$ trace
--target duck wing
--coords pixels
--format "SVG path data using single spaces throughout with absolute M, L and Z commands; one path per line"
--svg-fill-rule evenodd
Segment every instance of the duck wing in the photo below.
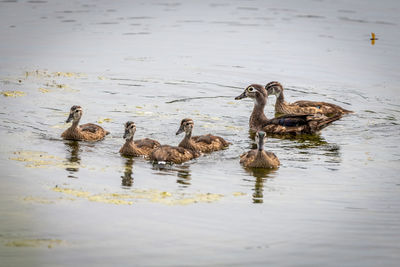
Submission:
M 95 124 L 89 123 L 85 124 L 79 126 L 82 131 L 86 131 L 88 132 L 95 133 L 99 131 L 103 131 L 105 130 L 101 127 Z
M 146 138 L 138 140 L 134 140 L 135 145 L 140 148 L 144 147 L 155 148 L 160 146 L 160 143 L 157 141 L 152 139 Z

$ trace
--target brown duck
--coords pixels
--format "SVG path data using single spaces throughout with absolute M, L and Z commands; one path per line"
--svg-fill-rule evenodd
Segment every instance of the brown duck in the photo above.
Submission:
M 95 124 L 90 123 L 81 125 L 78 125 L 83 113 L 81 107 L 75 105 L 71 107 L 69 116 L 66 122 L 73 121 L 72 125 L 67 130 L 63 132 L 61 136 L 63 139 L 81 141 L 79 140 L 90 141 L 97 141 L 102 139 L 110 133 L 104 130 L 103 128 Z
M 160 143 L 157 141 L 152 139 L 146 138 L 134 141 L 133 138 L 136 131 L 136 126 L 134 122 L 130 121 L 128 121 L 125 125 L 125 131 L 123 137 L 126 141 L 124 145 L 121 147 L 120 151 L 121 155 L 128 156 L 135 156 L 133 157 L 142 156 L 149 156 L 150 153 L 156 148 L 160 146 Z
M 210 134 L 198 136 L 192 136 L 192 132 L 194 125 L 193 119 L 186 118 L 181 121 L 180 127 L 176 133 L 176 135 L 181 134 L 179 133 L 185 132 L 185 138 L 180 142 L 179 146 L 187 149 L 191 149 L 195 151 L 204 152 L 211 152 L 221 150 L 229 146 L 230 143 L 221 137 L 212 135 Z
M 182 147 L 179 147 L 167 145 L 163 145 L 153 150 L 150 154 L 150 160 L 151 160 L 155 162 L 166 162 L 171 163 L 180 164 L 189 160 L 196 158 L 200 156 L 200 152 L 195 151 L 190 149 L 186 149 Z
M 283 87 L 279 82 L 274 81 L 269 83 L 265 86 L 268 95 L 276 95 L 275 112 L 281 114 L 314 114 L 319 113 L 329 117 L 333 116 L 336 114 L 343 114 L 354 113 L 337 105 L 329 103 L 324 102 L 306 101 L 297 101 L 293 103 L 288 103 L 284 100 Z
M 165 162 L 179 164 L 198 157 L 202 154 L 200 152 L 191 147 L 190 148 L 186 148 L 178 146 L 163 145 L 153 150 L 150 154 L 150 159 L 155 162 Z
M 255 132 L 261 130 L 269 134 L 313 134 L 318 132 L 333 122 L 341 118 L 342 114 L 336 114 L 329 118 L 321 114 L 288 115 L 281 116 L 268 120 L 264 113 L 264 107 L 265 107 L 268 95 L 266 90 L 262 85 L 252 84 L 245 89 L 243 93 L 235 98 L 237 100 L 249 97 L 254 100 L 254 107 L 249 122 L 250 129 Z
M 266 133 L 262 131 L 258 131 L 255 136 L 257 144 L 257 148 L 249 151 L 245 153 L 240 156 L 240 163 L 246 167 L 253 168 L 276 168 L 280 165 L 280 161 L 274 153 L 265 151 L 263 147 L 264 147 L 265 137 L 266 139 Z

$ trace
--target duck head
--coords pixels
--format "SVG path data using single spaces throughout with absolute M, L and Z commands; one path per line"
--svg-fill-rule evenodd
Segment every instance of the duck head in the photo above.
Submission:
M 125 129 L 124 133 L 123 138 L 127 140 L 132 139 L 136 131 L 136 126 L 134 122 L 130 121 L 129 121 L 125 123 Z
M 189 118 L 186 118 L 181 121 L 180 127 L 176 133 L 177 136 L 179 134 L 185 131 L 186 135 L 191 135 L 192 130 L 194 126 L 194 124 L 193 120 Z
M 242 94 L 236 97 L 235 96 L 235 100 L 239 100 L 247 97 L 252 99 L 256 102 L 254 103 L 264 102 L 268 95 L 266 90 L 265 89 L 262 85 L 254 84 L 247 86 L 246 88 Z
M 264 149 L 264 145 L 265 141 L 266 133 L 262 131 L 258 131 L 256 134 L 255 138 L 257 145 L 259 151 L 262 151 Z
M 276 81 L 272 81 L 265 85 L 265 90 L 267 91 L 268 95 L 275 95 L 277 97 L 282 94 L 283 90 L 283 86 L 278 82 Z
M 75 105 L 71 107 L 69 116 L 66 121 L 66 123 L 70 122 L 72 119 L 75 122 L 79 121 L 83 113 L 82 108 L 79 106 Z

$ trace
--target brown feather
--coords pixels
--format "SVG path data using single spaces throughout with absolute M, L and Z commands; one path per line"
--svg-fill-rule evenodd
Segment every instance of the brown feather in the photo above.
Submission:
M 249 168 L 276 168 L 280 165 L 280 161 L 279 160 L 275 154 L 271 152 L 267 152 L 263 150 L 254 149 L 245 153 L 240 156 L 240 163 Z
M 200 156 L 200 153 L 185 148 L 166 145 L 162 145 L 154 150 L 150 153 L 150 158 L 152 161 L 161 162 L 170 162 L 174 163 L 179 164 Z
M 158 147 L 160 147 L 160 143 L 158 141 L 147 138 L 143 139 L 137 140 L 134 141 L 130 140 L 127 140 L 123 146 L 121 148 L 119 152 L 123 155 L 126 156 L 149 156 L 152 151 Z

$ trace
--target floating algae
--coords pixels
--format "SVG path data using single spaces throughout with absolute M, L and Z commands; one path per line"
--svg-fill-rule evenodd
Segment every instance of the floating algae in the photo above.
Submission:
M 27 202 L 43 204 L 52 204 L 56 202 L 53 200 L 39 197 L 35 197 L 29 196 L 30 197 L 25 197 L 23 200 Z
M 221 199 L 224 196 L 220 194 L 204 193 L 194 193 L 190 194 L 186 193 L 174 193 L 152 189 L 135 189 L 127 193 L 119 194 L 121 193 L 106 193 L 92 194 L 89 192 L 67 188 L 53 187 L 53 191 L 75 196 L 81 198 L 86 199 L 93 202 L 97 202 L 118 205 L 131 205 L 139 200 L 146 200 L 151 202 L 164 204 L 167 205 L 185 205 L 197 203 L 208 203 L 215 202 Z
M 100 118 L 97 122 L 101 124 L 102 123 L 106 122 L 110 122 L 113 120 L 109 118 Z
M 53 167 L 68 168 L 85 167 L 77 163 L 71 162 L 65 162 L 62 158 L 48 154 L 47 152 L 37 151 L 31 151 L 25 150 L 27 151 L 17 151 L 13 153 L 15 156 L 8 159 L 22 162 L 26 162 L 25 166 L 29 168 L 46 168 Z
M 26 94 L 25 92 L 19 91 L 1 91 L 1 94 L 6 97 L 18 97 L 25 96 Z
M 236 197 L 239 196 L 244 196 L 248 194 L 241 192 L 235 192 L 231 194 Z
M 45 247 L 52 248 L 59 245 L 66 244 L 66 242 L 62 240 L 56 239 L 23 239 L 19 240 L 15 240 L 7 242 L 5 245 L 9 247 Z

